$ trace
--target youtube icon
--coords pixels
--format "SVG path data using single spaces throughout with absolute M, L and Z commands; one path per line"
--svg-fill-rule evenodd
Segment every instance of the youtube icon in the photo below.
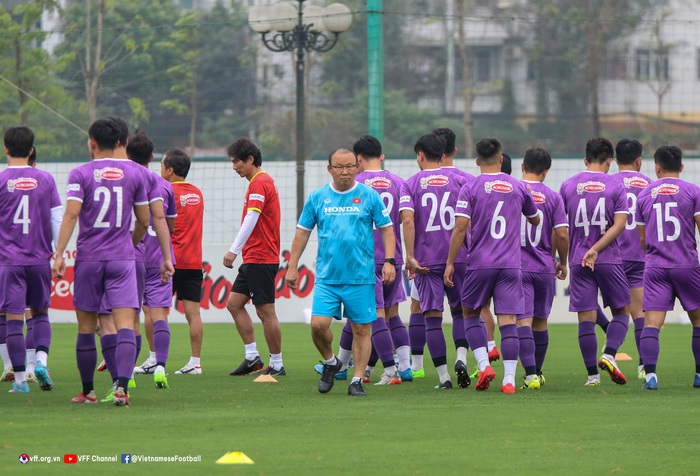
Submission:
M 64 458 L 63 459 L 65 464 L 77 464 L 78 460 L 78 458 L 76 454 L 64 454 Z

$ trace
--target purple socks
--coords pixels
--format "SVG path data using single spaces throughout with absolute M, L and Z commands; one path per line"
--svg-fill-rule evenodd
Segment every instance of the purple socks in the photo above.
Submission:
M 411 349 L 411 353 L 415 355 L 424 355 L 424 348 L 426 344 L 426 322 L 423 314 L 417 313 L 415 314 L 411 314 L 409 318 L 409 326 L 408 331 Z
M 426 326 L 426 340 L 431 357 L 435 367 L 446 365 L 446 343 L 442 327 L 442 318 L 436 317 L 425 318 Z
M 24 328 L 24 320 L 7 320 L 6 327 L 6 340 L 7 348 L 13 368 L 15 372 L 24 372 L 26 368 L 26 351 L 25 340 L 23 332 Z
M 536 345 L 531 326 L 522 326 L 517 328 L 517 332 L 519 340 L 519 354 L 522 366 L 524 367 L 526 375 L 532 375 L 537 373 L 536 358 L 535 359 Z
M 595 323 L 586 321 L 578 323 L 578 337 L 581 354 L 589 375 L 593 375 L 598 374 L 596 357 L 597 355 L 597 338 L 595 332 Z
M 170 334 L 168 322 L 165 320 L 158 320 L 153 323 L 153 338 L 156 356 L 157 365 L 165 366 L 167 362 L 170 343 Z
M 76 344 L 76 354 L 77 364 L 83 386 L 83 394 L 88 395 L 93 389 L 94 373 L 97 362 L 97 352 L 95 342 L 95 335 L 91 333 L 87 334 L 78 333 Z

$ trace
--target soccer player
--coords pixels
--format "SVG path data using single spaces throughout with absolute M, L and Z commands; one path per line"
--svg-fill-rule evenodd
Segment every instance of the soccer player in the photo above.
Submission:
M 177 299 L 182 301 L 185 315 L 189 325 L 191 349 L 192 354 L 187 364 L 174 374 L 194 375 L 203 373 L 200 360 L 203 332 L 200 310 L 203 276 L 202 243 L 204 203 L 202 192 L 194 185 L 185 181 L 191 166 L 191 159 L 182 149 L 172 148 L 165 153 L 161 162 L 161 176 L 172 184 L 177 211 L 173 233 L 171 237 L 176 263 L 175 274 L 173 278 L 173 293 L 177 295 Z M 155 366 L 156 362 L 150 360 L 141 367 Z
M 459 300 L 459 289 L 446 288 L 442 278 L 446 261 L 450 234 L 455 222 L 454 213 L 460 188 L 466 183 L 467 179 L 456 174 L 447 173 L 440 168 L 446 144 L 445 139 L 431 132 L 419 138 L 414 147 L 420 171 L 407 180 L 401 193 L 399 209 L 402 214 L 407 267 L 411 273 L 415 273 L 414 279 L 426 325 L 426 339 L 431 356 L 439 377 L 438 389 L 453 389 L 446 363 L 446 345 L 442 327 L 445 293 L 454 315 L 458 314 Z M 466 247 L 461 246 L 457 260 L 460 270 L 457 274 L 458 287 L 461 283 L 466 259 Z M 465 387 L 469 385 L 466 367 L 455 365 L 460 387 Z
M 637 199 L 640 192 L 650 185 L 652 179 L 640 173 L 642 162 L 642 146 L 638 141 L 631 139 L 622 139 L 616 144 L 615 151 L 619 172 L 615 175 L 622 183 L 625 189 L 630 214 L 628 217 L 625 229 L 617 239 L 625 273 L 629 286 L 631 300 L 630 311 L 634 326 L 634 333 L 637 350 L 640 355 L 638 365 L 638 379 L 644 379 L 644 371 L 639 350 L 641 332 L 644 326 L 643 295 L 643 280 L 645 256 L 644 251 L 639 245 L 640 240 L 635 221 L 635 214 Z
M 626 383 L 626 378 L 619 369 L 615 360 L 615 356 L 626 335 L 629 323 L 630 294 L 616 238 L 624 231 L 629 209 L 623 184 L 615 177 L 608 175 L 614 151 L 612 144 L 608 139 L 598 137 L 589 140 L 586 145 L 586 156 L 584 160 L 587 170 L 579 173 L 568 179 L 561 185 L 560 192 L 568 218 L 570 242 L 570 311 L 578 313 L 578 331 L 579 345 L 588 374 L 587 387 L 600 385 L 599 367 L 608 372 L 614 382 L 622 385 Z M 614 316 L 607 329 L 605 349 L 596 367 L 597 340 L 595 332 L 598 293 L 599 289 L 605 306 L 611 308 Z
M 460 190 L 455 211 L 456 221 L 451 234 L 449 251 L 444 272 L 444 284 L 459 289 L 465 318 L 466 334 L 479 368 L 479 375 L 476 390 L 486 390 L 496 375 L 489 363 L 486 336 L 478 321 L 481 309 L 491 296 L 501 335 L 501 352 L 504 364 L 504 376 L 501 392 L 509 394 L 515 393 L 515 374 L 519 350 L 519 342 L 516 327 L 516 315 L 522 313 L 523 296 L 520 266 L 520 230 L 521 214 L 526 216 L 530 224 L 537 226 L 540 220 L 534 201 L 522 183 L 501 171 L 502 147 L 499 139 L 487 137 L 476 143 L 477 161 L 481 174 Z M 455 264 L 456 259 L 461 250 L 469 227 L 471 236 L 465 275 L 459 278 Z
M 523 389 L 539 389 L 544 382 L 542 368 L 548 347 L 549 339 L 547 324 L 555 293 L 555 278 L 562 280 L 566 278 L 569 246 L 568 225 L 561 198 L 558 193 L 543 184 L 552 162 L 549 152 L 542 148 L 537 147 L 526 150 L 522 165 L 523 180 L 537 207 L 540 218 L 540 224 L 536 226 L 529 224 L 523 216 L 521 223 L 521 266 L 524 301 L 524 312 L 516 316 L 516 323 L 520 346 L 520 359 L 526 374 Z M 555 247 L 560 260 L 555 263 L 554 256 Z
M 134 254 L 134 246 L 140 242 L 148 227 L 149 219 L 147 171 L 127 158 L 125 149 L 129 131 L 123 120 L 111 116 L 95 121 L 89 128 L 88 146 L 92 160 L 73 169 L 69 175 L 67 189 L 67 204 L 61 225 L 55 261 L 52 269 L 55 279 L 64 276 L 66 267 L 63 255 L 78 220 L 80 224 L 77 244 L 74 304 L 78 321 L 77 358 L 83 389 L 82 393 L 73 399 L 73 403 L 96 403 L 93 381 L 97 358 L 94 335 L 97 325 L 97 316 L 103 296 L 112 313 L 118 337 L 116 352 L 118 383 L 113 402 L 117 407 L 130 405 L 127 390 L 135 359 L 134 313 L 138 306 Z M 161 214 L 153 216 L 154 226 L 162 252 L 161 279 L 168 280 L 174 271 L 168 251 L 167 227 L 161 206 Z M 133 234 L 129 233 L 134 209 L 137 221 Z
M 638 195 L 636 219 L 646 252 L 643 305 L 645 313 L 645 323 L 641 336 L 641 352 L 646 374 L 643 388 L 647 390 L 658 390 L 656 368 L 660 349 L 659 334 L 667 312 L 674 308 L 675 298 L 679 299 L 683 308 L 688 314 L 692 324 L 692 351 L 695 362 L 694 388 L 700 388 L 700 265 L 698 261 L 696 238 L 696 228 L 700 231 L 700 187 L 679 178 L 683 169 L 682 152 L 677 146 L 664 145 L 654 153 L 655 171 L 658 179 Z
M 287 374 L 283 364 L 281 344 L 281 331 L 275 308 L 275 279 L 279 266 L 280 244 L 280 207 L 278 190 L 274 180 L 262 168 L 262 155 L 260 150 L 249 138 L 239 138 L 228 147 L 227 154 L 236 173 L 249 182 L 244 204 L 240 229 L 230 249 L 223 258 L 224 267 L 231 268 L 238 255 L 242 252 L 243 260 L 229 295 L 227 306 L 245 347 L 245 360 L 229 375 L 242 376 L 263 369 L 264 365 L 257 348 L 252 320 L 244 305 L 248 300 L 252 301 L 262 325 L 270 356 L 269 364 L 260 374 L 274 376 L 283 376 Z
M 62 212 L 62 207 L 54 179 L 50 174 L 28 165 L 28 158 L 33 151 L 34 134 L 28 127 L 12 127 L 4 132 L 4 147 L 9 167 L 0 173 L 0 214 L 3 224 L 0 231 L 0 312 L 6 315 L 6 342 L 14 373 L 11 393 L 26 393 L 30 392 L 26 379 L 26 346 L 23 331 L 26 305 L 30 307 L 34 326 L 34 339 L 36 343 L 36 364 L 35 373 L 41 389 L 47 391 L 52 390 L 53 384 L 46 366 L 51 339 L 51 329 L 48 317 L 48 309 L 50 304 L 51 278 L 50 261 L 52 253 L 52 235 L 55 243 Z
M 344 314 L 350 319 L 354 336 L 352 347 L 355 364 L 354 376 L 348 388 L 348 394 L 352 396 L 367 396 L 362 383 L 363 372 L 367 364 L 371 350 L 370 325 L 376 318 L 373 225 L 380 229 L 385 255 L 385 261 L 382 271 L 382 282 L 389 286 L 396 277 L 394 258 L 395 254 L 395 238 L 388 213 L 378 193 L 370 188 L 354 181 L 357 171 L 357 158 L 353 151 L 342 148 L 333 151 L 329 156 L 328 171 L 331 175 L 332 182 L 312 192 L 304 206 L 291 248 L 289 267 L 285 280 L 290 289 L 296 289 L 298 282 L 298 262 L 314 227 L 318 227 L 318 250 L 311 324 L 312 338 L 323 359 L 324 367 L 318 386 L 319 393 L 327 393 L 333 388 L 335 374 L 341 369 L 342 364 L 333 354 L 331 345 L 333 336 L 330 328 L 331 318 L 341 319 L 341 303 L 344 308 Z

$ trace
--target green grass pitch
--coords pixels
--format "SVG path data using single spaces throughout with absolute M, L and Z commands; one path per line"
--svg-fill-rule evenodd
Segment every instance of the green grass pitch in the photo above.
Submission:
M 338 381 L 330 394 L 320 395 L 316 388 L 318 377 L 312 367 L 319 359 L 306 324 L 283 324 L 284 361 L 288 374 L 277 383 L 254 383 L 251 377 L 231 377 L 227 374 L 243 359 L 243 347 L 233 325 L 205 324 L 202 376 L 177 376 L 172 373 L 186 362 L 190 352 L 186 325 L 173 325 L 168 390 L 155 390 L 151 376 L 138 376 L 130 408 L 116 408 L 112 404 L 76 405 L 69 402 L 81 389 L 75 362 L 76 325 L 55 325 L 49 364 L 56 387 L 52 392 L 42 392 L 32 383 L 30 394 L 7 394 L 10 383 L 0 383 L 0 407 L 4 413 L 0 441 L 0 474 L 239 474 L 243 475 L 380 474 L 384 475 L 549 474 L 697 474 L 700 470 L 698 443 L 700 415 L 700 390 L 692 387 L 694 370 L 690 326 L 669 325 L 662 331 L 658 392 L 643 392 L 636 375 L 636 351 L 631 330 L 621 350 L 633 356 L 635 361 L 620 364 L 629 381 L 624 387 L 616 385 L 604 374 L 601 387 L 585 388 L 586 373 L 578 349 L 576 325 L 552 325 L 550 331 L 550 346 L 545 367 L 546 385 L 538 391 L 519 390 L 510 396 L 499 393 L 503 364 L 495 363 L 496 379 L 488 392 L 476 392 L 473 388 L 436 391 L 437 375 L 426 353 L 426 379 L 391 387 L 367 386 L 368 398 L 358 399 L 347 396 L 347 382 Z M 63 463 L 63 454 L 111 456 L 125 454 L 153 456 L 202 455 L 200 463 Z M 229 451 L 242 451 L 254 461 L 254 465 L 216 465 L 215 461 Z M 61 457 L 61 462 L 19 464 L 18 457 L 22 454 Z M 107 372 L 97 373 L 96 386 L 100 399 L 111 385 Z M 454 358 L 450 328 L 445 327 L 450 368 Z M 341 327 L 334 324 L 335 348 Z M 377 381 L 382 372 L 380 363 L 372 380 Z M 258 344 L 267 364 L 264 341 Z M 262 329 L 257 326 L 256 335 L 262 341 Z M 474 361 L 470 353 L 468 366 L 471 371 Z M 604 343 L 599 330 L 599 347 Z M 519 366 L 517 380 L 523 376 Z

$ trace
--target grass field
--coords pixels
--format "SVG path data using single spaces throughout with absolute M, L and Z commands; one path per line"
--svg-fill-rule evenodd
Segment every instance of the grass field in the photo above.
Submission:
M 130 408 L 117 408 L 110 404 L 76 405 L 68 401 L 81 391 L 74 350 L 76 325 L 55 325 L 49 365 L 56 386 L 53 392 L 41 392 L 35 384 L 30 394 L 8 394 L 9 382 L 0 384 L 0 404 L 5 418 L 0 433 L 0 474 L 204 474 L 281 475 L 338 474 L 428 475 L 457 474 L 698 474 L 700 470 L 698 389 L 692 387 L 694 369 L 688 326 L 669 325 L 661 332 L 660 391 L 644 393 L 636 376 L 636 361 L 620 363 L 630 383 L 618 387 L 604 374 L 601 387 L 585 388 L 586 373 L 578 350 L 576 325 L 552 325 L 550 349 L 545 367 L 546 385 L 538 391 L 520 390 L 510 397 L 499 392 L 503 365 L 495 364 L 497 379 L 486 393 L 473 390 L 434 391 L 438 376 L 427 358 L 426 379 L 389 387 L 367 386 L 367 399 L 347 397 L 347 382 L 339 381 L 330 394 L 320 395 L 316 388 L 318 377 L 311 367 L 319 360 L 306 324 L 283 324 L 284 358 L 288 374 L 277 383 L 254 383 L 252 378 L 233 378 L 227 374 L 243 359 L 242 345 L 233 325 L 206 325 L 201 377 L 172 375 L 190 356 L 186 325 L 172 325 L 169 390 L 155 390 L 151 376 L 138 376 Z M 124 453 L 149 456 L 202 455 L 199 463 L 140 463 L 132 464 L 84 462 L 69 466 L 62 462 L 64 453 L 120 457 Z M 214 462 L 228 451 L 242 451 L 256 463 L 252 465 L 218 465 Z M 21 454 L 61 457 L 61 462 L 19 464 Z M 110 384 L 106 371 L 95 378 L 99 395 L 103 396 Z M 621 351 L 637 357 L 631 332 Z M 448 343 L 448 362 L 453 362 L 454 351 Z M 342 327 L 333 325 L 337 337 Z M 374 381 L 382 373 L 378 366 Z

